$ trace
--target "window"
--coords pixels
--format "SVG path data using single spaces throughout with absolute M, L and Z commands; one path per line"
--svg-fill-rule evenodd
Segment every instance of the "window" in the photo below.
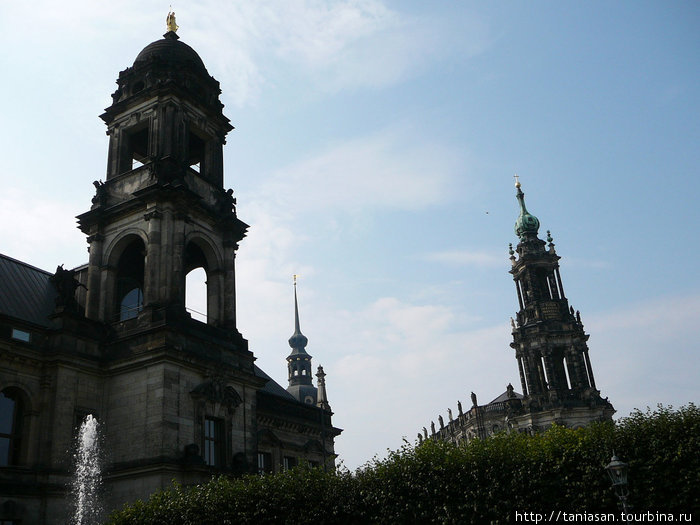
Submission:
M 142 307 L 143 303 L 143 294 L 141 289 L 136 286 L 125 294 L 120 304 L 120 322 L 129 319 L 136 318 Z
M 29 342 L 30 340 L 30 333 L 19 329 L 13 328 L 12 331 L 11 337 L 16 340 L 24 342 Z
M 223 420 L 216 418 L 206 417 L 204 425 L 204 460 L 207 465 L 219 467 L 223 465 L 224 461 L 224 451 Z
M 271 453 L 267 452 L 258 452 L 257 459 L 258 457 L 258 473 L 262 475 L 263 474 L 272 472 L 272 462 Z
M 216 291 L 214 286 L 209 286 L 208 276 L 209 266 L 207 258 L 202 248 L 198 245 L 196 241 L 192 241 L 187 244 L 184 254 L 185 286 L 185 305 L 186 311 L 190 313 L 191 318 L 206 323 L 210 321 L 209 316 L 214 314 L 210 322 L 214 322 L 216 317 L 215 307 L 209 308 L 211 302 L 213 305 L 216 301 Z
M 295 457 L 285 456 L 283 459 L 283 468 L 285 471 L 293 468 L 298 465 L 297 464 L 297 458 Z
M 206 323 L 208 319 L 207 314 L 207 277 L 205 269 L 202 266 L 191 271 L 186 275 L 185 298 L 185 303 L 186 309 L 190 314 L 193 319 Z
M 134 128 L 124 131 L 122 137 L 121 152 L 119 166 L 119 172 L 122 173 L 138 168 L 147 162 L 149 151 L 149 132 L 148 123 L 146 122 Z
M 188 163 L 189 167 L 199 174 L 204 175 L 204 165 L 203 167 L 205 156 L 205 140 L 195 132 L 190 132 L 188 140 Z
M 0 393 L 0 466 L 5 466 L 17 464 L 19 455 L 21 431 L 21 426 L 23 413 L 21 400 L 18 395 L 5 391 Z
M 144 300 L 143 294 L 145 247 L 143 242 L 140 238 L 133 241 L 121 254 L 117 267 L 117 281 L 116 286 L 117 310 L 116 317 L 121 321 L 136 318 L 143 308 Z

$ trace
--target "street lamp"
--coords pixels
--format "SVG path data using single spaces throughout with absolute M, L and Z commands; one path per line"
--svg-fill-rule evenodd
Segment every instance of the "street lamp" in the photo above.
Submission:
M 611 461 L 605 468 L 610 477 L 614 489 L 621 503 L 623 512 L 627 513 L 631 506 L 628 506 L 627 502 L 628 490 L 628 464 L 622 461 L 613 453 Z

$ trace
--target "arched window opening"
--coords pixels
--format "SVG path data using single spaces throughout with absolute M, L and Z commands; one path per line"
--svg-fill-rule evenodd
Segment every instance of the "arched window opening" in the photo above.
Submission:
M 184 254 L 185 278 L 185 307 L 193 319 L 206 323 L 208 322 L 209 305 L 208 266 L 207 260 L 201 248 L 195 242 L 190 242 L 187 246 Z
M 120 321 L 136 318 L 139 312 L 143 309 L 144 299 L 143 295 L 145 247 L 142 241 L 139 239 L 130 244 L 121 255 L 119 260 L 117 272 L 117 301 L 118 317 Z
M 19 394 L 8 389 L 0 393 L 0 467 L 18 464 L 21 443 L 22 425 L 24 413 L 24 407 Z
M 208 318 L 207 305 L 207 277 L 205 269 L 200 267 L 191 271 L 186 275 L 185 294 L 185 302 L 186 310 L 191 314 L 192 318 L 206 323 Z

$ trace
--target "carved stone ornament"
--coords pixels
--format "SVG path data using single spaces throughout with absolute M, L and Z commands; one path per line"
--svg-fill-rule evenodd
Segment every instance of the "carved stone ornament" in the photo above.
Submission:
M 215 405 L 222 405 L 232 411 L 242 403 L 242 399 L 235 389 L 231 386 L 227 386 L 225 380 L 220 377 L 212 378 L 200 384 L 191 391 L 191 395 L 196 399 L 211 403 Z

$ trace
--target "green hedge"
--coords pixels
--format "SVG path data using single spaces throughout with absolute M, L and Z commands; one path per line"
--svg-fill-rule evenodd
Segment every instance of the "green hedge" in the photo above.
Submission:
M 575 431 L 557 426 L 537 436 L 503 433 L 485 440 L 476 440 L 461 446 L 431 441 L 415 447 L 407 444 L 384 459 L 374 459 L 356 472 L 325 473 L 319 469 L 297 469 L 276 475 L 249 476 L 239 479 L 216 478 L 204 485 L 185 488 L 178 486 L 155 494 L 146 502 L 138 502 L 112 514 L 109 522 L 113 525 L 137 524 L 308 523 L 446 523 L 505 523 L 513 521 L 516 512 L 548 513 L 552 511 L 577 512 L 618 512 L 617 501 L 604 469 L 613 451 L 630 466 L 630 500 L 636 512 L 691 512 L 700 517 L 700 410 L 692 403 L 677 410 L 660 406 L 655 411 L 637 412 L 617 423 L 599 423 Z

